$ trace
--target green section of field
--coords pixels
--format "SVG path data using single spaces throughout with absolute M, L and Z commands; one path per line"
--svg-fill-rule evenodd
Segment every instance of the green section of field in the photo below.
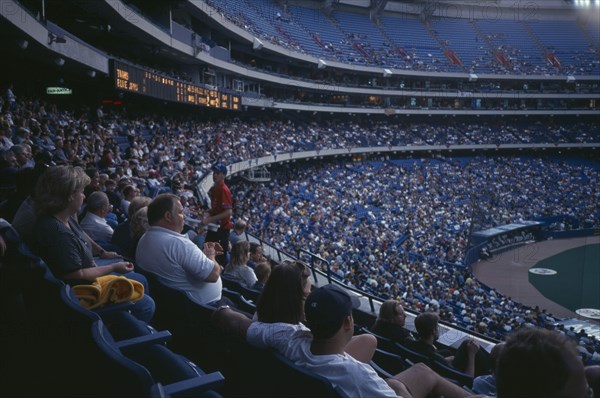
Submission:
M 547 298 L 573 311 L 582 308 L 591 308 L 600 309 L 600 244 L 594 244 L 568 250 L 539 262 L 533 267 L 551 269 L 557 271 L 558 275 L 546 276 L 529 273 L 529 281 Z

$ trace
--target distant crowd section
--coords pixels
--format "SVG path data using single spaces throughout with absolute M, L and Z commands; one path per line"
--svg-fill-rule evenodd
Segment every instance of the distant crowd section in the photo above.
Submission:
M 403 299 L 407 307 L 418 312 L 425 310 L 439 311 L 442 319 L 501 340 L 506 333 L 526 322 L 541 326 L 554 320 L 537 309 L 527 308 L 482 285 L 465 269 L 449 264 L 461 264 L 468 244 L 474 201 L 489 227 L 561 214 L 572 216 L 580 228 L 600 227 L 600 211 L 597 206 L 600 196 L 597 186 L 600 169 L 598 164 L 588 166 L 530 157 L 476 157 L 465 159 L 444 158 L 432 160 L 396 161 L 356 163 L 344 162 L 304 166 L 296 165 L 293 170 L 276 174 L 270 183 L 260 184 L 241 181 L 231 187 L 236 196 L 239 214 L 247 220 L 252 233 L 286 252 L 297 253 L 302 249 L 318 255 L 329 262 L 334 277 L 349 285 L 383 298 Z
M 2 155 L 3 186 L 9 189 L 17 184 L 15 161 L 20 160 L 19 167 L 31 166 L 36 157 L 45 157 L 57 164 L 72 163 L 86 167 L 94 167 L 112 179 L 127 177 L 151 194 L 158 192 L 162 186 L 183 193 L 194 187 L 199 178 L 210 170 L 210 165 L 220 160 L 228 164 L 271 155 L 279 159 L 291 152 L 368 147 L 380 147 L 428 145 L 488 144 L 492 145 L 538 143 L 597 143 L 600 137 L 592 124 L 584 122 L 564 124 L 550 120 L 543 124 L 539 121 L 500 124 L 484 122 L 468 123 L 450 120 L 428 124 L 396 121 L 358 123 L 334 121 L 320 123 L 298 124 L 287 121 L 244 121 L 237 119 L 213 122 L 205 122 L 191 119 L 179 120 L 156 115 L 128 116 L 119 111 L 106 111 L 101 107 L 80 112 L 67 112 L 43 101 L 19 98 L 13 93 L 2 98 L 3 112 L 0 131 L 0 148 Z M 17 159 L 22 152 L 28 159 Z M 191 200 L 194 194 L 186 193 Z
M 568 215 L 581 227 L 599 227 L 598 165 L 523 156 L 514 158 L 490 157 L 389 160 L 322 164 L 317 167 L 296 163 L 293 172 L 278 174 L 269 184 L 232 183 L 237 209 L 234 217 L 248 220 L 249 231 L 291 254 L 302 248 L 329 259 L 335 276 L 345 283 L 381 297 L 400 297 L 411 310 L 438 310 L 442 319 L 501 340 L 509 331 L 523 325 L 550 326 L 556 319 L 541 310 L 523 306 L 480 284 L 467 270 L 447 263 L 461 263 L 468 239 L 472 200 L 477 200 L 489 226 L 553 215 Z M 596 130 L 587 123 L 543 125 L 535 122 L 506 126 L 454 123 L 443 124 L 373 123 L 364 126 L 348 123 L 298 125 L 288 121 L 247 122 L 236 119 L 216 122 L 182 120 L 156 115 L 133 116 L 100 108 L 78 112 L 66 111 L 38 99 L 23 99 L 12 91 L 3 101 L 0 133 L 2 189 L 2 217 L 10 221 L 14 205 L 31 193 L 27 170 L 42 171 L 52 164 L 72 164 L 99 171 L 99 188 L 115 187 L 117 196 L 127 191 L 152 197 L 161 192 L 172 192 L 180 196 L 188 214 L 199 205 L 194 187 L 216 161 L 231 163 L 268 155 L 284 156 L 286 152 L 332 148 L 469 143 L 598 142 Z M 588 337 L 583 343 L 589 359 L 598 361 L 599 343 Z
M 387 13 L 371 21 L 369 15 L 334 9 L 320 9 L 291 5 L 284 7 L 271 0 L 248 1 L 230 0 L 209 2 L 224 18 L 261 39 L 295 52 L 344 63 L 399 69 L 433 72 L 456 72 L 531 75 L 591 75 L 600 73 L 600 55 L 597 22 L 583 18 L 578 20 L 565 17 L 560 21 L 490 18 L 480 20 L 448 18 L 420 18 L 416 15 Z

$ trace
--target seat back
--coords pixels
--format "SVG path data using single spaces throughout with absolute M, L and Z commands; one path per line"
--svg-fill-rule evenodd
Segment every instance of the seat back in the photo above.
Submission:
M 413 363 L 423 363 L 429 365 L 431 361 L 429 357 L 416 351 L 409 347 L 395 342 L 395 348 L 394 352 L 403 358 Z
M 243 286 L 241 286 L 241 290 L 239 291 L 246 299 L 250 300 L 256 305 L 260 296 L 262 292 L 259 290 L 257 290 Z
M 261 292 L 253 289 L 248 288 L 244 286 L 238 281 L 227 276 L 222 274 L 221 278 L 223 285 L 223 287 L 232 290 L 241 294 L 246 300 L 250 300 L 256 305 L 259 295 L 260 297 Z
M 173 336 L 169 344 L 170 348 L 186 356 L 206 370 L 212 371 L 217 370 L 224 359 L 222 353 L 224 344 L 220 344 L 225 337 L 212 325 L 211 318 L 215 308 L 193 302 L 184 292 L 167 286 L 158 280 L 155 274 L 146 272 L 145 275 L 151 288 L 156 305 L 155 317 L 152 322 L 157 328 L 170 330 Z
M 210 318 L 215 308 L 193 302 L 183 291 L 170 287 L 161 282 L 154 273 L 144 272 L 153 293 L 156 305 L 155 319 L 157 323 L 165 323 L 165 329 L 169 329 L 174 333 L 188 334 L 195 333 L 197 329 L 210 324 Z
M 31 270 L 37 266 L 41 259 L 33 254 L 14 228 L 8 224 L 4 224 L 0 229 L 0 233 L 7 247 L 2 257 L 2 265 L 0 268 L 0 296 L 4 301 L 10 296 L 21 294 L 26 283 L 30 275 Z
M 91 333 L 97 347 L 102 354 L 102 361 L 108 364 L 102 373 L 104 380 L 102 388 L 109 391 L 111 395 L 137 397 L 148 396 L 155 382 L 149 371 L 143 366 L 122 354 L 116 346 L 102 320 L 95 321 L 91 328 Z M 88 388 L 94 388 L 93 385 Z
M 93 340 L 91 330 L 93 323 L 101 321 L 98 315 L 81 307 L 78 302 L 73 302 L 67 299 L 70 287 L 65 284 L 60 284 L 51 278 L 41 278 L 32 284 L 38 288 L 37 294 L 44 295 L 31 300 L 28 304 L 39 307 L 28 312 L 29 320 L 28 325 L 31 338 L 24 354 L 29 356 L 37 369 L 35 382 L 23 384 L 35 391 L 32 395 L 39 395 L 74 397 L 101 397 L 116 394 L 117 390 L 104 383 L 105 371 L 109 365 Z M 49 313 L 44 315 L 45 310 Z
M 232 300 L 238 309 L 252 316 L 256 311 L 256 305 L 245 298 L 242 294 L 237 291 L 231 290 L 227 288 L 222 288 L 222 295 Z
M 230 276 L 223 274 L 221 274 L 221 278 L 223 286 L 224 287 L 230 289 L 234 291 L 240 291 L 242 286 L 240 282 L 238 280 L 234 279 Z
M 368 329 L 365 329 L 366 332 L 376 337 L 377 341 L 377 346 L 381 349 L 391 353 L 398 354 L 396 344 L 394 341 L 388 338 L 375 333 Z
M 153 335 L 148 335 L 117 342 L 113 340 L 109 334 L 104 335 L 106 342 L 114 348 L 118 348 L 121 353 L 146 369 L 151 375 L 154 380 L 163 386 L 162 390 L 173 396 L 184 396 L 205 397 L 204 392 L 209 396 L 214 396 L 214 389 L 223 387 L 225 380 L 220 371 L 208 374 L 194 363 L 184 356 L 176 353 L 165 345 L 160 335 L 166 332 L 161 332 Z
M 440 360 L 432 360 L 430 366 L 435 372 L 461 386 L 465 386 L 471 389 L 473 382 L 473 376 L 465 373 L 455 368 Z
M 366 328 L 370 328 L 378 317 L 375 314 L 357 309 L 353 309 L 352 313 L 355 324 L 357 324 L 361 326 Z
M 407 369 L 411 366 L 400 356 L 386 351 L 379 348 L 375 350 L 372 360 L 374 362 L 381 368 L 388 373 L 392 375 L 395 375 Z

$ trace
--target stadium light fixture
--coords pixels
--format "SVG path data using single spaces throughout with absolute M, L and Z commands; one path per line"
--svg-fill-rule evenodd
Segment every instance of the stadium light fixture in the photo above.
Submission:
M 263 42 L 259 39 L 255 37 L 253 41 L 253 49 L 256 50 L 260 50 L 264 47 Z
M 388 77 L 392 76 L 392 72 L 391 70 L 386 68 L 386 69 L 383 70 L 383 77 Z
M 327 63 L 324 60 L 320 59 L 318 61 L 318 69 L 323 69 L 327 67 Z

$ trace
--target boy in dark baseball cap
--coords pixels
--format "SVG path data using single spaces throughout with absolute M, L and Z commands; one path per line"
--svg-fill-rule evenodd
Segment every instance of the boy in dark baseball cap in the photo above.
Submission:
M 360 307 L 360 303 L 357 297 L 348 293 L 337 285 L 329 284 L 313 291 L 308 297 L 305 303 L 305 314 L 308 325 L 312 332 L 314 337 L 319 338 L 327 338 L 332 336 L 339 330 L 343 323 L 345 318 L 352 314 L 352 309 Z

